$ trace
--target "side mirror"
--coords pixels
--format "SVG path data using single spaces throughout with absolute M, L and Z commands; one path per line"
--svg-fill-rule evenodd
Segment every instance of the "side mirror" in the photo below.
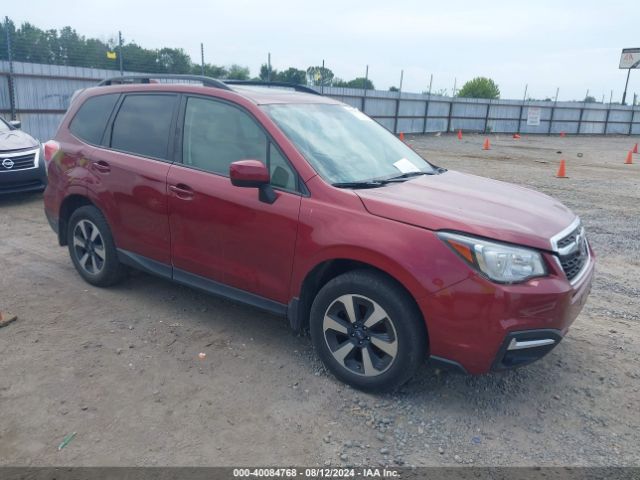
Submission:
M 13 120 L 9 121 L 9 123 L 13 128 L 17 129 L 21 129 L 21 121 L 17 120 Z
M 251 187 L 255 188 L 270 182 L 270 176 L 266 167 L 262 162 L 255 160 L 242 160 L 231 163 L 230 168 L 230 178 L 232 185 L 240 187 Z
M 259 200 L 270 204 L 276 201 L 277 195 L 270 184 L 270 175 L 268 169 L 262 162 L 255 160 L 242 160 L 231 163 L 230 168 L 230 178 L 232 185 L 239 187 L 252 188 L 259 188 Z

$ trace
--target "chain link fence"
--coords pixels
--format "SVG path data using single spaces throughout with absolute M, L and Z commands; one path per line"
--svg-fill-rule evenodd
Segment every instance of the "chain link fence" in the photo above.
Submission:
M 202 74 L 217 78 L 250 78 L 248 69 L 236 65 L 221 67 L 205 63 L 203 51 L 198 65 L 181 49 L 166 48 L 158 50 L 145 49 L 133 43 L 124 43 L 121 37 L 106 41 L 79 37 L 72 29 L 44 32 L 27 24 L 21 25 L 19 36 L 11 22 L 5 18 L 0 33 L 0 116 L 21 120 L 24 130 L 42 140 L 52 137 L 76 90 L 93 86 L 102 79 L 119 75 L 141 73 L 152 75 L 183 73 Z M 321 86 L 315 87 L 321 93 L 356 107 L 394 133 L 455 132 L 553 134 L 640 134 L 640 108 L 612 103 L 540 101 L 497 99 L 474 99 L 428 94 L 335 87 L 321 82 Z

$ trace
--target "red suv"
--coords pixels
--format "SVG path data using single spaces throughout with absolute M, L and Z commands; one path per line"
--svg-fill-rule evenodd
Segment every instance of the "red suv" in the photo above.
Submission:
M 595 259 L 579 219 L 561 203 L 545 195 L 518 186 L 440 168 L 429 163 L 384 128 L 358 110 L 303 87 L 288 90 L 188 76 L 173 84 L 142 77 L 119 77 L 77 93 L 54 139 L 44 144 L 49 180 L 45 195 L 46 215 L 61 245 L 67 245 L 76 270 L 88 283 L 103 287 L 121 280 L 126 265 L 286 317 L 294 329 L 309 329 L 313 345 L 328 369 L 343 381 L 363 390 L 392 389 L 407 381 L 424 361 L 475 374 L 522 365 L 542 357 L 559 343 L 589 295 Z

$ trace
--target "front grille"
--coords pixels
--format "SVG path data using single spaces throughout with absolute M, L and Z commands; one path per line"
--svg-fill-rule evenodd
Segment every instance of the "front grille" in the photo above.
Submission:
M 25 170 L 23 169 L 33 168 L 35 165 L 35 152 L 32 152 L 21 155 L 9 156 L 4 156 L 0 153 L 0 172 L 6 171 Z
M 566 276 L 570 281 L 577 277 L 585 265 L 589 257 L 588 250 L 588 246 L 585 233 L 583 228 L 580 224 L 576 229 L 566 236 L 557 241 L 558 256 L 562 267 Z
M 576 235 L 579 233 L 580 226 L 579 228 L 575 230 L 567 236 L 558 241 L 557 246 L 558 244 L 558 248 L 562 248 L 566 247 L 575 242 Z
M 587 259 L 586 255 L 581 255 L 579 251 L 575 253 L 560 258 L 561 264 L 566 275 L 569 280 L 571 280 L 577 276 L 582 269 Z

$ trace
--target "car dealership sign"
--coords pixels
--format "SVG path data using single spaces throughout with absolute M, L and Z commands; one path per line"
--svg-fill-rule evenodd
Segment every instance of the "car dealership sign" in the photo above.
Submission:
M 640 48 L 628 48 L 622 50 L 619 68 L 622 69 L 631 69 L 640 68 Z

